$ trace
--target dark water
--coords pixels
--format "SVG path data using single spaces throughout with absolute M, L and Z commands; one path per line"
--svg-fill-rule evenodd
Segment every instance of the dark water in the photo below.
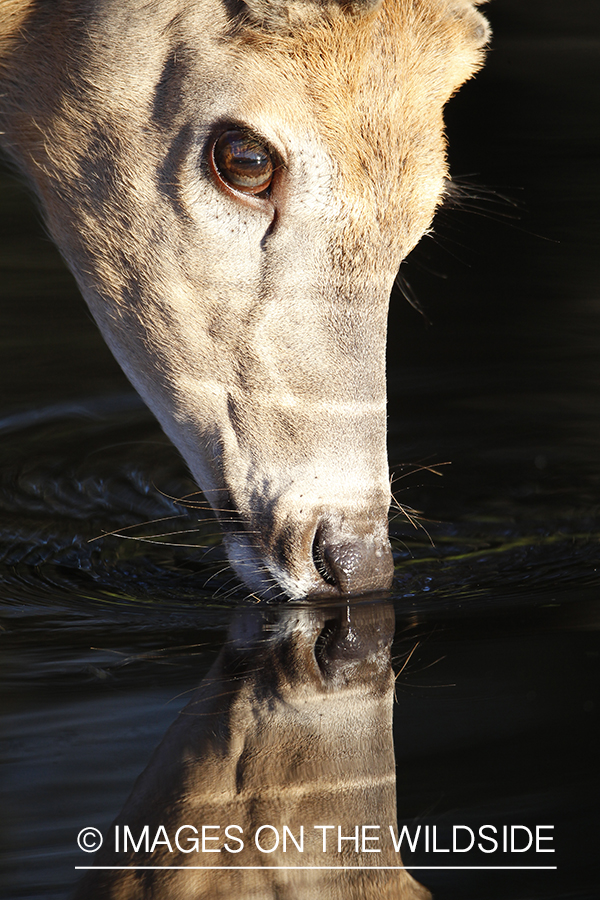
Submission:
M 390 455 L 397 501 L 424 514 L 417 529 L 400 513 L 394 520 L 397 699 L 394 726 L 399 821 L 438 827 L 442 847 L 453 825 L 553 825 L 555 855 L 510 855 L 511 864 L 556 864 L 554 871 L 414 871 L 438 898 L 597 898 L 600 888 L 596 866 L 600 793 L 597 769 L 600 638 L 600 309 L 598 252 L 600 191 L 600 37 L 596 2 L 497 1 L 487 10 L 497 33 L 487 67 L 450 105 L 447 117 L 453 169 L 472 199 L 440 213 L 435 231 L 408 260 L 404 272 L 432 323 L 430 327 L 399 295 L 393 302 L 389 351 Z M 202 510 L 175 502 L 195 490 L 180 460 L 114 364 L 20 186 L 3 175 L 1 202 L 0 608 L 2 636 L 3 897 L 64 898 L 75 883 L 81 858 L 75 838 L 84 825 L 107 829 L 166 729 L 214 660 L 240 596 L 220 550 L 217 532 Z M 416 865 L 465 865 L 464 854 L 431 855 L 421 851 L 402 857 Z M 500 866 L 505 860 L 476 855 L 468 863 Z

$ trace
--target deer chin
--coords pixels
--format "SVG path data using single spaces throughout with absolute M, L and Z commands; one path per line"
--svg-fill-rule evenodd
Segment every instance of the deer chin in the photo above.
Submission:
M 224 537 L 228 558 L 233 568 L 243 583 L 247 585 L 253 593 L 264 599 L 276 601 L 282 599 L 301 600 L 314 593 L 319 583 L 318 572 L 307 572 L 305 576 L 294 578 L 280 566 L 272 562 L 267 562 L 253 546 L 250 536 L 238 535 Z

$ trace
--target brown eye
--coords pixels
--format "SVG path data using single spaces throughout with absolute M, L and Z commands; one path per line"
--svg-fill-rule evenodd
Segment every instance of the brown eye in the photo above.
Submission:
M 238 191 L 250 194 L 259 194 L 267 190 L 272 180 L 274 168 L 273 161 L 267 148 L 256 138 L 240 130 L 231 130 L 222 134 L 214 144 L 212 150 L 212 158 L 215 170 L 220 179 Z

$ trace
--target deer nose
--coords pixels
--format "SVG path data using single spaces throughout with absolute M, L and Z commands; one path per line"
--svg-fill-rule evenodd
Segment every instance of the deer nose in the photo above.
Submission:
M 359 536 L 343 534 L 331 525 L 323 524 L 316 531 L 312 549 L 313 562 L 321 580 L 321 591 L 318 587 L 314 593 L 330 594 L 334 592 L 344 595 L 386 590 L 391 587 L 393 575 L 393 558 L 389 541 L 386 535 L 368 533 Z

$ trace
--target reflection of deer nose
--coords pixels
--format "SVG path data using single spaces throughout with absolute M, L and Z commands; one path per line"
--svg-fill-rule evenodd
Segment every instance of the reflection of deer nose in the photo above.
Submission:
M 377 536 L 371 533 L 360 536 L 352 536 L 337 534 L 335 528 L 323 524 L 317 530 L 313 544 L 313 558 L 314 564 L 322 580 L 323 588 L 322 593 L 356 594 L 371 591 L 388 590 L 391 586 L 393 574 L 393 559 L 390 545 L 387 536 Z
M 361 603 L 330 609 L 323 609 L 323 626 L 314 644 L 313 653 L 323 677 L 334 681 L 338 676 L 342 676 L 342 683 L 355 683 L 360 670 L 373 687 L 379 678 L 386 680 L 391 671 L 389 652 L 395 629 L 395 617 L 393 605 L 389 601 L 373 603 Z M 365 665 L 369 666 L 368 670 L 360 667 Z

